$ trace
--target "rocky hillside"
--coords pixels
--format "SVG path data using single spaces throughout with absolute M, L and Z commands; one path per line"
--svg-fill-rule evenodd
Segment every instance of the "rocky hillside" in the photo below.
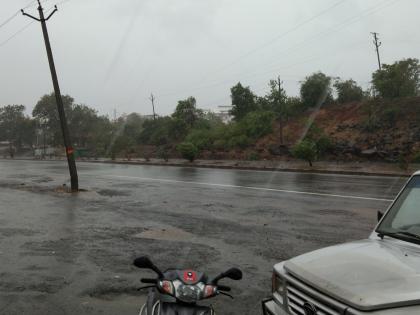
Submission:
M 275 124 L 273 133 L 262 138 L 253 146 L 245 150 L 226 152 L 210 152 L 204 153 L 205 157 L 234 158 L 247 159 L 251 158 L 266 159 L 290 159 L 290 147 L 307 135 L 311 135 L 315 130 L 329 138 L 332 144 L 331 150 L 322 158 L 326 159 L 353 160 L 363 159 L 396 161 L 403 156 L 410 159 L 420 155 L 420 97 L 394 100 L 373 100 L 360 103 L 334 104 L 322 107 L 319 111 L 309 110 L 303 113 L 298 118 L 288 121 L 284 129 L 284 146 L 279 146 L 279 130 L 278 123 Z

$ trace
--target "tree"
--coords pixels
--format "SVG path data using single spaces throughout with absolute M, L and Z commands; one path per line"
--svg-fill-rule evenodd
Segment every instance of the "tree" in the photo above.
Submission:
M 243 87 L 240 81 L 238 84 L 231 88 L 231 92 L 232 108 L 230 112 L 233 117 L 235 121 L 238 121 L 245 117 L 247 113 L 254 111 L 258 109 L 256 101 L 256 97 L 250 89 L 249 87 Z
M 337 91 L 338 97 L 337 96 L 337 101 L 342 104 L 345 103 L 357 101 L 361 101 L 363 98 L 363 91 L 361 87 L 357 85 L 357 84 L 354 80 L 350 79 L 351 80 L 342 81 L 338 79 L 338 80 L 335 81 L 334 86 Z
M 419 95 L 420 87 L 420 65 L 418 59 L 411 58 L 398 61 L 391 65 L 384 64 L 381 69 L 374 72 L 372 76 L 372 82 L 375 89 L 383 98 L 391 98 L 415 96 Z
M 293 147 L 292 152 L 293 156 L 299 159 L 302 159 L 308 162 L 310 167 L 312 167 L 313 163 L 316 159 L 317 155 L 317 150 L 316 143 L 313 141 L 309 139 L 304 139 L 297 144 Z
M 303 104 L 306 108 L 313 107 L 327 103 L 332 102 L 331 83 L 331 78 L 327 76 L 321 72 L 317 72 L 306 78 L 302 84 L 300 90 L 301 97 Z
M 59 117 L 56 102 L 55 95 L 56 94 L 52 93 L 48 95 L 45 95 L 39 100 L 34 109 L 31 115 L 37 120 L 38 124 L 45 125 L 46 131 L 49 135 L 50 140 L 51 138 L 52 145 L 60 145 L 63 143 L 63 139 Z M 66 115 L 67 121 L 71 121 L 72 110 L 74 103 L 74 99 L 68 95 L 64 95 L 66 96 L 62 96 L 63 104 Z M 69 131 L 73 131 L 72 129 Z
M 24 112 L 26 107 L 22 105 L 8 105 L 0 108 L 0 140 L 7 141 L 10 143 L 10 148 L 12 151 L 12 147 L 20 148 L 22 145 L 26 144 L 32 146 L 34 138 L 35 132 L 35 126 L 33 122 L 30 118 L 25 116 Z
M 198 149 L 193 143 L 189 142 L 182 142 L 184 143 L 180 143 L 177 147 L 178 152 L 179 151 L 183 158 L 187 159 L 188 161 L 193 162 L 198 154 Z
M 270 80 L 270 91 L 267 98 L 271 106 L 271 110 L 275 113 L 276 117 L 279 122 L 279 132 L 280 144 L 282 145 L 284 141 L 283 136 L 284 123 L 287 120 L 290 113 L 287 106 L 287 96 L 285 91 L 282 87 L 282 83 L 279 78 L 278 80 Z
M 201 111 L 196 108 L 196 99 L 193 97 L 186 98 L 188 99 L 178 101 L 178 104 L 172 116 L 174 118 L 183 122 L 190 128 L 192 128 L 199 117 L 201 113 Z

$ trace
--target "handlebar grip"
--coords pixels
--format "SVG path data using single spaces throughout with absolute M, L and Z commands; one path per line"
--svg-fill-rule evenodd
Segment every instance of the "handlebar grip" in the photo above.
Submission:
M 142 278 L 141 281 L 142 283 L 153 284 L 157 284 L 158 279 L 157 281 L 157 279 L 146 278 Z
M 222 285 L 218 285 L 217 287 L 219 291 L 224 291 L 228 292 L 231 291 L 231 288 L 227 286 Z

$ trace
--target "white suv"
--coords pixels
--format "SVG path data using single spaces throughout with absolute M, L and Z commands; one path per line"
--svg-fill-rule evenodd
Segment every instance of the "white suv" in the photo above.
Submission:
M 420 314 L 420 172 L 416 172 L 410 179 L 384 215 L 378 213 L 379 223 L 368 239 L 330 247 L 318 250 L 275 265 L 273 275 L 273 293 L 270 299 L 263 301 L 263 311 L 265 315 L 295 314 L 300 315 L 336 315 L 340 314 L 357 315 L 395 315 Z

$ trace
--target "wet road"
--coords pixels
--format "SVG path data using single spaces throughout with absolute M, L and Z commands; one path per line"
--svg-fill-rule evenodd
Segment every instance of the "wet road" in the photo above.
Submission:
M 0 314 L 136 314 L 145 295 L 137 291 L 140 277 L 151 274 L 131 267 L 131 260 L 138 255 L 149 254 L 161 268 L 175 267 L 195 268 L 213 275 L 231 266 L 239 266 L 244 272 L 244 281 L 232 283 L 236 299 L 233 303 L 221 296 L 212 301 L 221 314 L 260 314 L 260 300 L 270 292 L 271 268 L 275 262 L 325 246 L 367 237 L 375 224 L 376 211 L 385 209 L 406 180 L 397 178 L 254 171 L 227 170 L 78 163 L 81 188 L 88 190 L 77 195 L 66 194 L 60 188 L 68 179 L 66 163 L 60 162 L 0 161 Z

